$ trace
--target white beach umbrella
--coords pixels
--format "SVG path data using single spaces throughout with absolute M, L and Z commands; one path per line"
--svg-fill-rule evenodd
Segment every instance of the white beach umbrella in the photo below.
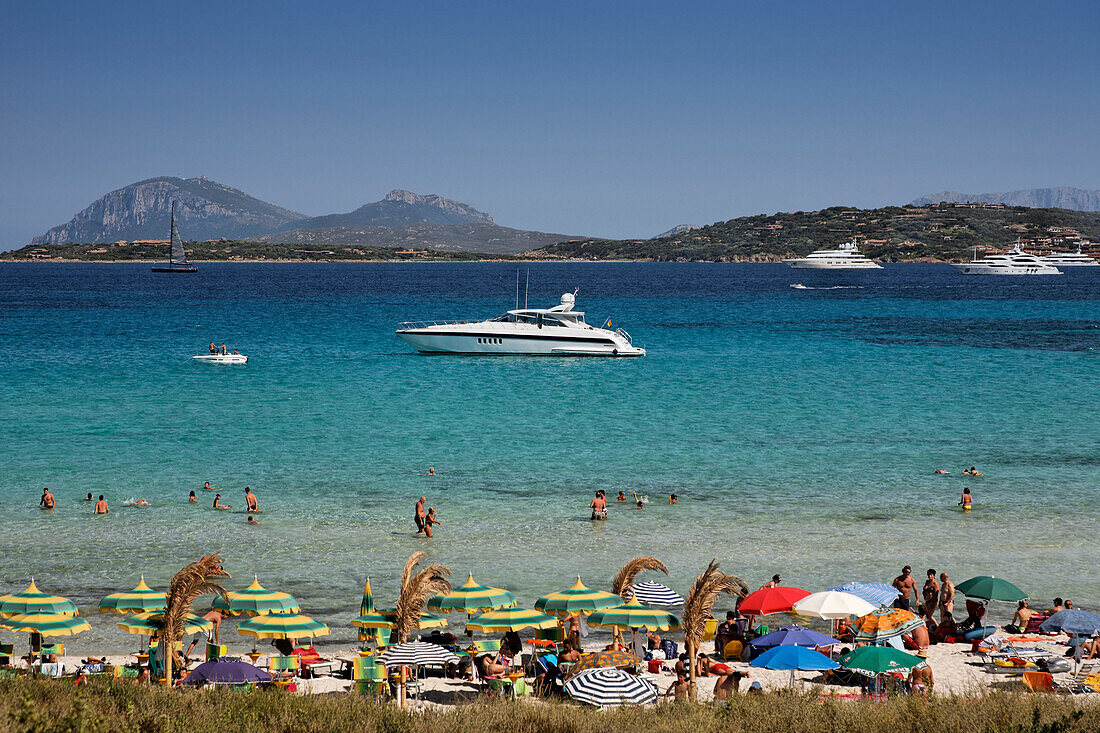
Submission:
M 845 618 L 849 616 L 863 616 L 873 611 L 877 608 L 866 600 L 850 593 L 838 591 L 825 591 L 809 595 L 795 603 L 792 610 L 797 615 L 823 619 L 833 620 Z

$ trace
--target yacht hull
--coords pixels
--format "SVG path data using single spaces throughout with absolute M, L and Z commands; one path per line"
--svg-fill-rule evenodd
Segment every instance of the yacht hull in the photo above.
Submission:
M 859 270 L 882 269 L 881 265 L 872 262 L 867 264 L 831 264 L 814 261 L 804 260 L 784 260 L 791 268 L 796 269 L 833 270 Z
M 644 356 L 646 350 L 605 337 L 584 339 L 532 334 L 494 333 L 489 332 L 483 335 L 436 332 L 421 329 L 397 331 L 397 335 L 420 353 L 427 354 L 511 355 L 550 356 L 586 356 L 623 357 Z
M 1064 274 L 1054 267 L 1022 266 L 1008 267 L 992 267 L 967 263 L 952 263 L 950 265 L 965 275 L 1021 276 L 1026 275 L 1059 275 Z
M 201 355 L 193 356 L 192 360 L 205 363 L 228 364 L 243 364 L 248 362 L 248 356 L 236 354 L 228 354 L 224 355 L 219 354 L 215 355 Z

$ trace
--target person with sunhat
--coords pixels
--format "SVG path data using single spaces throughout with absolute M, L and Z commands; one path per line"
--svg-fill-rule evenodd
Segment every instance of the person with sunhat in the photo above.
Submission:
M 931 666 L 927 663 L 928 653 L 927 649 L 919 649 L 915 655 L 924 661 L 920 664 L 912 668 L 908 680 L 914 693 L 919 694 L 930 694 L 934 685 L 934 679 Z

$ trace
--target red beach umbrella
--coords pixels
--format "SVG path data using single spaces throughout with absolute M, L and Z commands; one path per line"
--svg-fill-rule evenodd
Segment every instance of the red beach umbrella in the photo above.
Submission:
M 743 599 L 739 607 L 740 614 L 756 616 L 790 611 L 795 603 L 809 595 L 809 591 L 794 587 L 776 586 L 761 589 L 750 594 Z

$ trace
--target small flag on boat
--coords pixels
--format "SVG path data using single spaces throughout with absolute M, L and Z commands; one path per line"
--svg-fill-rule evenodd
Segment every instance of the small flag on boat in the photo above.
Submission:
M 611 328 L 611 324 L 610 317 L 608 317 L 602 327 L 602 328 L 606 329 L 610 329 Z

